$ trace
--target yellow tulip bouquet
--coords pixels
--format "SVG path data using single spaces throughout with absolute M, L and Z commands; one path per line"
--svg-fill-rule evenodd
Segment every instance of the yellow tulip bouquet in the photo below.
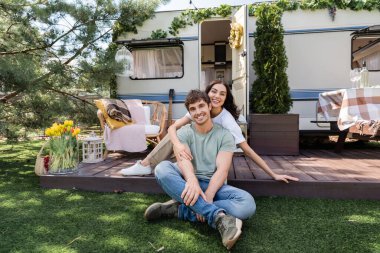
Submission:
M 59 124 L 55 123 L 49 128 L 45 129 L 45 135 L 50 137 L 48 144 L 49 150 L 49 157 L 45 164 L 48 165 L 48 169 L 49 173 L 65 173 L 72 172 L 77 170 L 78 160 L 79 153 L 77 137 L 80 132 L 80 128 L 74 126 L 73 120 L 65 120 L 63 124 Z

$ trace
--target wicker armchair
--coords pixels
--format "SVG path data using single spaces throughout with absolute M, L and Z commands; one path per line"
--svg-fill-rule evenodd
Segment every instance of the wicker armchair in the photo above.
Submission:
M 164 134 L 166 122 L 167 114 L 166 106 L 162 103 L 157 101 L 153 101 L 143 100 L 142 103 L 145 106 L 149 106 L 150 110 L 150 124 L 145 126 L 146 134 L 145 134 L 147 142 L 151 143 L 156 146 L 161 140 Z M 101 110 L 97 110 L 97 114 L 100 124 L 102 130 L 104 133 L 106 123 L 105 118 Z M 108 153 L 107 149 L 104 156 L 106 157 Z

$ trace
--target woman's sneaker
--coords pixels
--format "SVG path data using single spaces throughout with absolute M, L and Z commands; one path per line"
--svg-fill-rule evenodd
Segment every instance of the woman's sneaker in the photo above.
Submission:
M 179 202 L 178 202 L 174 200 L 169 200 L 169 201 L 162 203 L 158 202 L 151 205 L 147 208 L 144 214 L 144 218 L 149 221 L 156 220 L 162 218 L 174 218 L 178 217 L 178 210 Z
M 145 166 L 141 165 L 141 160 L 139 160 L 132 166 L 121 170 L 120 173 L 125 176 L 136 176 L 147 175 L 152 174 L 152 168 L 149 166 Z
M 230 215 L 217 215 L 216 220 L 216 226 L 221 235 L 223 245 L 229 250 L 233 247 L 241 234 L 242 222 L 243 221 L 239 219 Z

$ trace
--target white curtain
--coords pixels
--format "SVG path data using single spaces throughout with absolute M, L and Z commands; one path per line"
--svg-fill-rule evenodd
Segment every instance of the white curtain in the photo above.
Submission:
M 215 79 L 215 69 L 213 68 L 205 68 L 202 70 L 201 83 L 201 89 L 203 90 L 208 86 L 211 81 Z
M 164 48 L 135 50 L 133 50 L 134 64 L 134 77 L 139 79 L 150 78 L 161 78 L 180 77 L 183 75 L 182 62 L 182 50 L 178 47 L 166 47 Z

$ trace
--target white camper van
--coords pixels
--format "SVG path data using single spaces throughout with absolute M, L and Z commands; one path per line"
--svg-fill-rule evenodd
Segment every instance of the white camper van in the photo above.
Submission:
M 159 10 L 154 18 L 146 21 L 136 34 L 127 34 L 119 39 L 118 43 L 127 47 L 132 51 L 134 62 L 134 74 L 130 76 L 119 76 L 117 80 L 117 93 L 120 98 L 137 98 L 169 102 L 169 90 L 174 89 L 173 109 L 173 120 L 185 115 L 184 99 L 189 89 L 204 89 L 211 79 L 221 79 L 231 85 L 235 100 L 245 118 L 249 113 L 249 97 L 250 87 L 256 78 L 252 66 L 254 47 L 253 34 L 256 28 L 255 17 L 248 16 L 246 5 L 242 5 L 230 18 L 213 18 L 180 30 L 178 37 L 159 40 L 147 40 L 153 31 L 160 29 L 167 30 L 175 16 L 179 16 L 182 10 Z M 368 83 L 380 85 L 380 27 L 372 27 L 380 23 L 380 11 L 363 11 L 337 10 L 334 20 L 327 9 L 313 11 L 301 10 L 285 12 L 282 19 L 285 31 L 284 38 L 288 60 L 288 67 L 287 71 L 293 104 L 290 113 L 298 113 L 300 117 L 300 131 L 328 130 L 327 125 L 311 123 L 317 119 L 323 120 L 320 116 L 316 117 L 316 106 L 319 92 L 352 87 L 349 74 L 352 67 L 360 67 L 365 60 L 370 71 Z M 244 40 L 240 49 L 231 49 L 228 43 L 231 21 L 240 23 L 244 28 Z

